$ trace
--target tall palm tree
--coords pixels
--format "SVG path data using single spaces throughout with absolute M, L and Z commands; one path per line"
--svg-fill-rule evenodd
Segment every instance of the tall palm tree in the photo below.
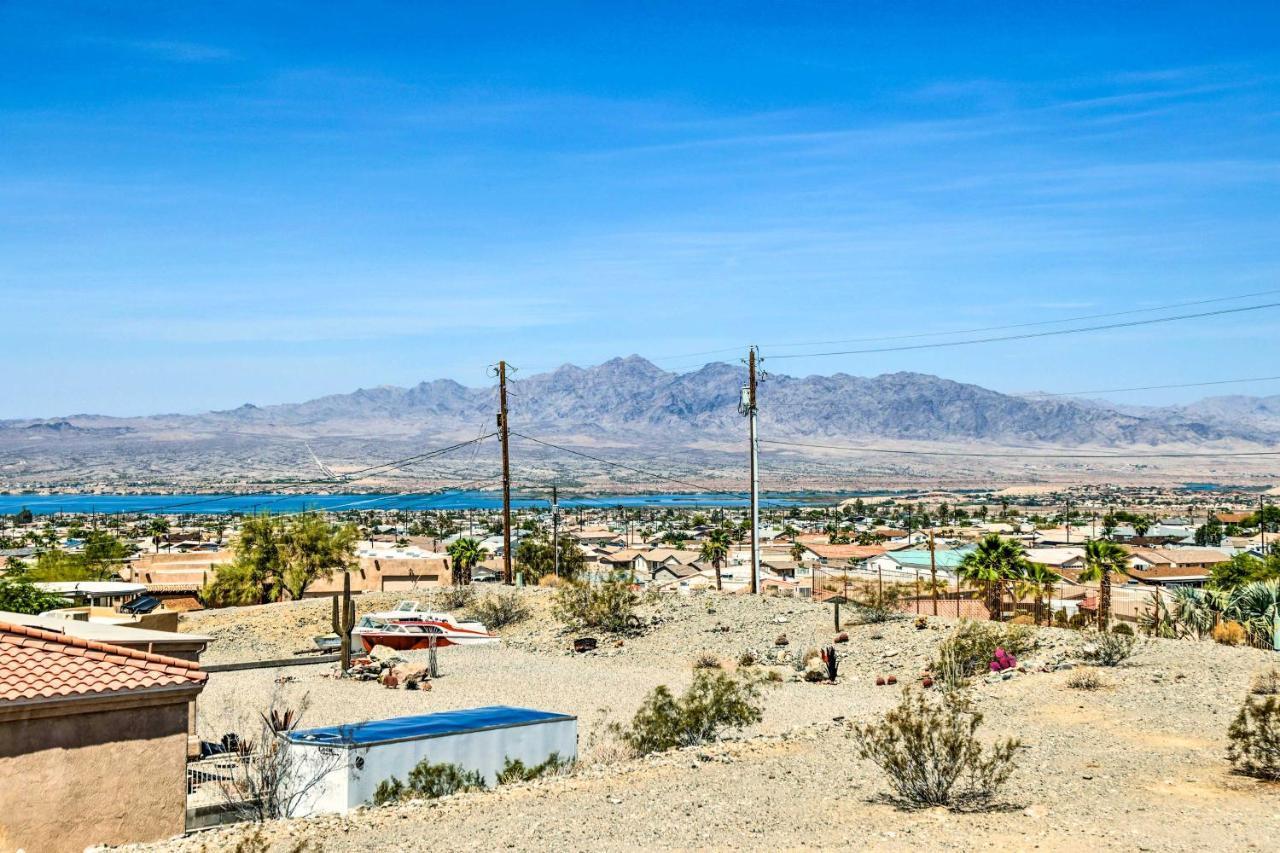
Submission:
M 466 537 L 455 540 L 448 548 L 448 552 L 453 561 L 452 576 L 452 582 L 455 586 L 470 584 L 472 571 L 476 565 L 488 556 L 488 550 L 482 547 L 477 539 Z
M 965 580 L 975 584 L 982 584 L 985 589 L 985 605 L 992 619 L 1000 621 L 1002 617 L 1004 591 L 1007 585 L 1021 578 L 1029 565 L 1019 544 L 1013 540 L 1005 539 L 996 534 L 990 534 L 980 540 L 975 550 L 966 553 L 958 567 L 958 573 Z
M 804 555 L 807 549 L 801 542 L 793 542 L 789 550 L 789 553 L 793 561 L 798 563 L 802 561 Z
M 1113 572 L 1124 573 L 1127 567 L 1128 553 L 1117 544 L 1104 540 L 1091 540 L 1085 544 L 1084 560 L 1085 564 L 1079 579 L 1086 581 L 1099 581 L 1098 627 L 1104 631 L 1108 629 L 1111 609 L 1111 576 Z
M 711 532 L 702 546 L 700 556 L 702 560 L 710 562 L 714 570 L 717 590 L 722 590 L 721 567 L 727 559 L 731 545 L 730 533 L 722 529 Z

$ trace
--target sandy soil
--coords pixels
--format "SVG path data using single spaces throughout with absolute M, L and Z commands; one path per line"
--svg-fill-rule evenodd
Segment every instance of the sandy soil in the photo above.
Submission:
M 1256 672 L 1272 661 L 1270 653 L 1192 642 L 1146 641 L 1127 665 L 1104 671 L 1110 686 L 1094 693 L 1069 689 L 1066 672 L 1031 672 L 994 684 L 979 682 L 969 690 L 986 718 L 984 734 L 1023 740 L 1016 774 L 999 809 L 979 814 L 899 810 L 884 800 L 885 786 L 877 768 L 858 759 L 846 726 L 874 718 L 898 700 L 897 688 L 874 687 L 875 675 L 893 673 L 906 682 L 914 679 L 953 624 L 941 619 L 918 631 L 910 621 L 850 627 L 839 684 L 831 686 L 788 680 L 765 691 L 763 722 L 723 743 L 641 759 L 620 759 L 600 735 L 607 720 L 627 720 L 648 691 L 663 682 L 679 689 L 692 678 L 692 658 L 703 650 L 721 657 L 730 669 L 742 651 L 799 653 L 833 635 L 830 608 L 798 601 L 709 596 L 670 600 L 643 610 L 651 624 L 644 635 L 586 656 L 567 652 L 569 639 L 547 615 L 548 596 L 530 590 L 535 618 L 506 632 L 502 646 L 441 651 L 443 674 L 428 692 L 391 691 L 372 683 L 337 681 L 324 665 L 213 674 L 200 702 L 201 734 L 214 737 L 277 697 L 293 702 L 308 696 L 307 724 L 320 725 L 486 704 L 526 705 L 579 715 L 581 761 L 567 776 L 456 797 L 268 825 L 266 836 L 282 850 L 302 838 L 326 850 L 415 849 L 442 844 L 465 849 L 795 848 L 976 849 L 1273 849 L 1280 832 L 1280 788 L 1233 775 L 1224 759 L 1225 731 Z M 218 637 L 208 660 L 299 646 L 327 616 L 324 601 L 194 615 L 186 626 Z M 167 842 L 159 850 L 218 850 L 231 848 L 244 829 L 225 829 Z M 1072 631 L 1041 630 L 1041 645 L 1027 663 L 1069 657 L 1082 639 Z M 790 645 L 773 646 L 783 632 Z

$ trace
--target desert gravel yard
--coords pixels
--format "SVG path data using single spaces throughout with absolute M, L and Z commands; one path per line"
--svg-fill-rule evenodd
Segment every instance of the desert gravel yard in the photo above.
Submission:
M 502 645 L 440 651 L 442 677 L 420 692 L 332 678 L 332 664 L 214 673 L 199 703 L 201 737 L 215 738 L 276 701 L 308 703 L 304 725 L 323 725 L 489 704 L 523 705 L 576 714 L 580 720 L 580 763 L 570 774 L 485 792 L 268 825 L 264 836 L 283 850 L 302 838 L 325 850 L 416 849 L 445 844 L 454 849 L 556 849 L 874 847 L 890 849 L 1275 849 L 1280 835 L 1280 787 L 1233 775 L 1225 760 L 1226 730 L 1255 674 L 1275 658 L 1271 653 L 1206 643 L 1147 640 L 1124 666 L 1102 671 L 1108 686 L 1094 692 L 1070 689 L 1067 671 L 1022 673 L 994 684 L 979 680 L 969 690 L 985 717 L 984 736 L 1020 738 L 1018 768 L 998 810 L 975 814 L 939 810 L 901 811 L 883 800 L 886 787 L 876 767 L 858 759 L 847 726 L 873 719 L 898 702 L 900 687 L 875 687 L 876 676 L 893 674 L 904 684 L 915 681 L 955 622 L 934 618 L 921 630 L 909 620 L 849 627 L 837 685 L 793 681 L 789 663 L 774 667 L 785 679 L 763 690 L 764 721 L 726 742 L 639 759 L 624 758 L 603 731 L 606 721 L 627 722 L 646 694 L 660 683 L 681 690 L 692 678 L 694 657 L 708 651 L 732 670 L 744 649 L 762 658 L 831 642 L 834 631 L 829 607 L 791 600 L 724 596 L 679 597 L 642 608 L 648 626 L 641 637 L 603 641 L 595 654 L 574 655 L 550 613 L 547 593 L 526 591 L 534 616 L 505 632 Z M 195 614 L 183 628 L 217 637 L 205 660 L 282 656 L 305 645 L 328 618 L 327 601 Z M 1068 659 L 1082 641 L 1076 632 L 1045 629 L 1027 664 Z M 230 848 L 246 830 L 234 827 L 171 841 L 156 849 L 217 850 Z M 388 605 L 361 599 L 361 611 Z

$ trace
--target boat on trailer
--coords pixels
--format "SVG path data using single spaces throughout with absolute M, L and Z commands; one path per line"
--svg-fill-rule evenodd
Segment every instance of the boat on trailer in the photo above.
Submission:
M 458 622 L 449 614 L 421 610 L 417 601 L 408 600 L 399 602 L 394 610 L 370 613 L 361 618 L 352 632 L 367 653 L 379 644 L 399 651 L 418 650 L 459 645 L 476 645 L 498 641 L 498 637 L 490 633 L 484 625 L 478 622 Z

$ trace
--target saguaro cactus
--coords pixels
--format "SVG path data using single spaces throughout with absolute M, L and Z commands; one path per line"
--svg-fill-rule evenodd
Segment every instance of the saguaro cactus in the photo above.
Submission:
M 332 615 L 332 629 L 340 638 L 341 668 L 342 672 L 346 672 L 350 667 L 350 648 L 352 631 L 355 626 L 355 604 L 351 597 L 350 586 L 350 574 L 344 572 L 344 581 L 340 604 L 338 594 L 333 594 Z

